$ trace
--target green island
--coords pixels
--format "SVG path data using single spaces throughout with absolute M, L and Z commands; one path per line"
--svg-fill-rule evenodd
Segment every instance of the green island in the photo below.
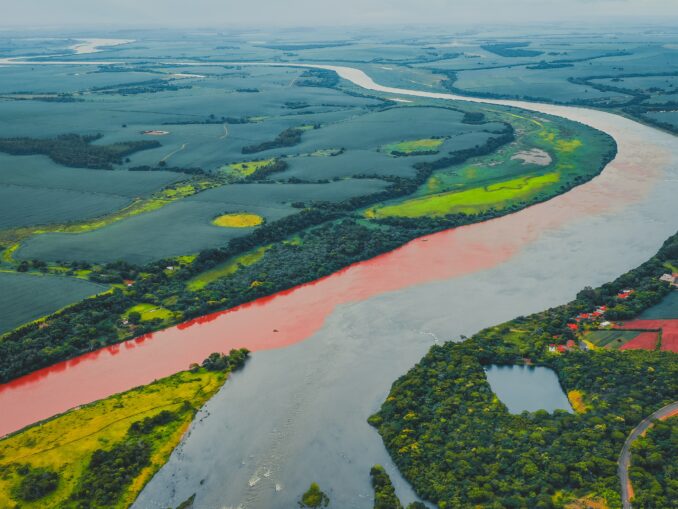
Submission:
M 249 353 L 246 349 L 232 351 L 227 355 L 216 353 L 210 355 L 203 364 L 143 386 L 77 408 L 26 428 L 0 440 L 0 506 L 8 509 L 31 508 L 128 508 L 145 485 L 166 461 L 181 439 L 197 412 L 223 385 L 231 371 L 243 368 Z
M 678 234 L 674 234 L 649 261 L 597 289 L 584 288 L 573 302 L 483 330 L 465 341 L 435 345 L 419 363 L 395 383 L 381 409 L 368 420 L 378 430 L 395 463 L 420 496 L 443 509 L 462 507 L 621 508 L 617 461 L 625 441 L 632 429 L 653 412 L 678 399 L 678 354 L 655 345 L 629 350 L 590 348 L 584 340 L 586 331 L 606 326 L 613 320 L 628 320 L 670 298 L 675 290 L 661 277 L 678 264 Z M 631 475 L 638 507 L 648 508 L 669 507 L 665 501 L 675 500 L 675 467 L 668 458 L 676 458 L 675 419 L 652 427 L 647 437 L 634 444 Z M 485 370 L 491 366 L 537 366 L 554 371 L 574 410 L 511 412 L 493 391 Z

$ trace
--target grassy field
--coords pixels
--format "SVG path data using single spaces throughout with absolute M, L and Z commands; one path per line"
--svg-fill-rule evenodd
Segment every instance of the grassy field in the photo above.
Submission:
M 263 160 L 259 160 L 244 162 L 232 163 L 224 166 L 219 170 L 228 176 L 239 177 L 246 177 L 251 175 L 261 168 L 268 166 L 274 162 L 274 159 L 267 159 Z
M 423 139 L 404 141 L 383 145 L 380 150 L 391 155 L 402 155 L 425 154 L 433 154 L 438 153 L 441 146 L 446 140 L 443 138 L 427 138 Z
M 370 209 L 364 214 L 369 218 L 377 218 L 397 216 L 402 217 L 442 216 L 455 213 L 473 214 L 491 208 L 503 207 L 511 201 L 527 201 L 553 184 L 557 184 L 560 179 L 560 174 L 554 172 L 539 176 L 526 176 L 464 191 L 443 193 L 405 201 L 396 205 Z
M 128 318 L 131 313 L 139 313 L 141 322 L 158 319 L 165 321 L 173 318 L 174 314 L 172 311 L 157 305 L 146 303 L 138 304 L 128 309 L 123 316 L 123 318 Z
M 68 506 L 69 497 L 79 485 L 94 451 L 100 449 L 109 450 L 125 438 L 131 424 L 156 415 L 165 409 L 173 412 L 179 417 L 154 429 L 148 438 L 151 443 L 151 464 L 143 469 L 114 504 L 107 507 L 118 508 L 128 507 L 151 477 L 165 462 L 192 420 L 195 413 L 221 386 L 226 378 L 225 373 L 200 370 L 196 372 L 181 372 L 148 385 L 89 404 L 28 428 L 0 441 L 0 508 L 57 508 Z M 27 468 L 44 469 L 58 473 L 59 481 L 56 490 L 41 499 L 31 502 L 16 499 L 16 491 L 23 477 L 21 473 Z
M 231 213 L 218 216 L 211 222 L 217 226 L 227 228 L 246 228 L 258 226 L 264 222 L 264 218 L 260 215 L 248 213 Z
M 26 274 L 5 272 L 0 272 L 0 328 L 0 334 L 16 327 L 52 313 L 68 305 L 106 290 L 105 286 L 87 281 L 73 278 L 49 275 Z
M 214 268 L 204 272 L 193 278 L 187 282 L 187 288 L 192 291 L 200 290 L 210 283 L 219 279 L 235 273 L 240 266 L 248 266 L 253 264 L 261 259 L 270 246 L 263 246 L 253 251 L 241 255 Z
M 366 218 L 405 217 L 433 217 L 456 213 L 475 214 L 491 209 L 498 210 L 558 194 L 564 186 L 572 186 L 582 179 L 588 179 L 600 170 L 603 155 L 612 148 L 611 142 L 600 133 L 584 126 L 557 119 L 536 119 L 515 114 L 508 114 L 516 132 L 516 141 L 487 156 L 474 158 L 465 163 L 436 171 L 412 197 L 391 201 L 371 207 L 364 212 Z M 531 155 L 536 153 L 542 156 L 535 160 Z

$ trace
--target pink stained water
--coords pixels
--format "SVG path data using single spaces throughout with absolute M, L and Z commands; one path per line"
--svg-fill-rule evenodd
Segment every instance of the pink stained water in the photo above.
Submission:
M 285 347 L 307 339 L 322 327 L 325 320 L 338 305 L 364 300 L 380 294 L 435 280 L 445 280 L 496 266 L 509 259 L 543 233 L 584 217 L 614 212 L 633 202 L 642 200 L 657 180 L 664 158 L 648 150 L 648 145 L 628 143 L 625 148 L 648 154 L 642 163 L 615 161 L 600 177 L 552 200 L 494 220 L 442 232 L 415 240 L 394 251 L 354 265 L 324 278 L 233 309 L 208 315 L 170 328 L 72 359 L 38 371 L 0 386 L 0 436 L 78 406 L 149 382 L 187 368 L 191 362 L 199 362 L 212 352 L 245 346 L 253 351 Z

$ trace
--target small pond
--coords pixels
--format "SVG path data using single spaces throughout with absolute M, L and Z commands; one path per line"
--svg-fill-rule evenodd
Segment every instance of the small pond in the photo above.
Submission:
M 543 367 L 520 366 L 516 365 L 508 366 L 491 365 L 485 368 L 486 375 L 491 388 L 497 396 L 507 407 L 510 413 L 519 414 L 525 411 L 531 412 L 544 409 L 549 412 L 556 410 L 564 410 L 572 413 L 572 408 L 560 384 L 555 372 L 549 368 Z

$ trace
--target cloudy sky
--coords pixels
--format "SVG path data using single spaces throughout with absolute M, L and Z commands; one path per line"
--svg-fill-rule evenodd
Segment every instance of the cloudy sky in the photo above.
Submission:
M 170 26 L 225 26 L 242 25 L 255 26 L 358 25 L 424 23 L 455 25 L 474 23 L 501 23 L 516 24 L 540 22 L 573 22 L 592 23 L 629 21 L 641 22 L 659 20 L 669 23 L 678 18 L 678 0 L 0 0 L 0 26 L 81 25 Z

